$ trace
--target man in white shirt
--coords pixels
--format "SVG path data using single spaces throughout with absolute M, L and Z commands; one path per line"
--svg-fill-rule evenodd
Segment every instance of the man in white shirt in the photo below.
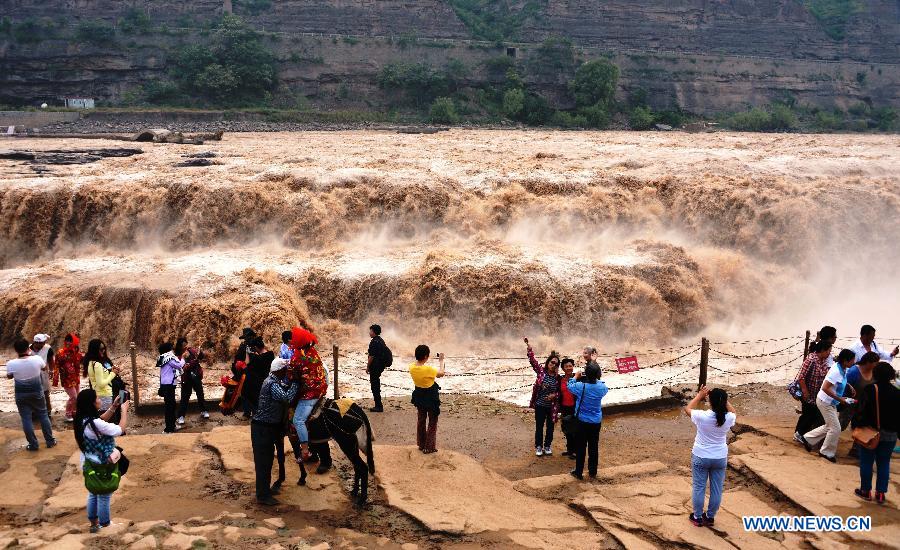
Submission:
M 51 448 L 56 445 L 46 405 L 41 376 L 42 371 L 46 364 L 40 356 L 30 354 L 28 341 L 24 339 L 17 339 L 13 346 L 19 358 L 11 360 L 7 363 L 7 378 L 15 380 L 15 400 L 21 419 L 24 433 L 28 442 L 26 449 L 30 451 L 36 451 L 40 448 L 34 432 L 32 414 L 36 414 L 40 421 L 47 448 Z
M 896 347 L 890 353 L 878 346 L 875 340 L 876 329 L 870 325 L 863 325 L 860 331 L 860 340 L 850 348 L 856 355 L 857 364 L 864 354 L 868 352 L 874 352 L 878 354 L 881 360 L 890 363 L 900 352 L 900 346 Z

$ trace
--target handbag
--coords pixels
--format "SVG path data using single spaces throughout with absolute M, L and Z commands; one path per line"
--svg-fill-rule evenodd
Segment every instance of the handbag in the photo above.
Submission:
M 112 464 L 96 464 L 89 460 L 84 460 L 83 472 L 86 489 L 91 493 L 97 495 L 104 495 L 113 493 L 118 489 L 120 482 L 121 475 L 118 463 Z
M 868 426 L 854 427 L 851 433 L 851 437 L 857 444 L 866 449 L 873 450 L 880 444 L 880 408 L 878 390 L 877 384 L 874 384 L 875 391 L 876 429 Z
M 572 415 L 564 415 L 561 421 L 562 432 L 568 436 L 577 436 L 580 432 L 580 424 L 578 420 L 578 415 L 583 402 L 584 392 L 587 387 L 583 385 L 583 387 L 576 412 Z

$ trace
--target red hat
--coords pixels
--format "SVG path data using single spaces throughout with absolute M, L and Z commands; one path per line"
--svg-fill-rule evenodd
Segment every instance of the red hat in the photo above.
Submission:
M 291 332 L 292 336 L 290 346 L 294 349 L 301 349 L 310 345 L 314 345 L 318 343 L 318 339 L 312 332 L 300 327 L 294 327 Z

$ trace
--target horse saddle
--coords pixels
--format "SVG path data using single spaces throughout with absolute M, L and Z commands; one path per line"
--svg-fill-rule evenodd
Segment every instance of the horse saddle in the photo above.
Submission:
M 329 410 L 337 412 L 340 417 L 344 417 L 354 403 L 354 400 L 349 398 L 343 398 L 336 400 L 329 399 L 325 397 L 321 397 L 315 405 L 306 423 L 310 423 L 319 418 L 324 411 Z

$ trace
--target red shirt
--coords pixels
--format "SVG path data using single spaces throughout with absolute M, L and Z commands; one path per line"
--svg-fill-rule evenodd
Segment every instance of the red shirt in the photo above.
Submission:
M 560 386 L 561 392 L 561 402 L 562 406 L 574 407 L 576 402 L 573 394 L 569 390 L 567 384 L 568 378 L 562 377 Z
M 301 384 L 298 396 L 302 400 L 316 399 L 326 395 L 328 387 L 323 364 L 315 348 L 310 346 L 309 348 L 295 350 L 290 362 L 291 376 L 293 380 L 299 380 Z

